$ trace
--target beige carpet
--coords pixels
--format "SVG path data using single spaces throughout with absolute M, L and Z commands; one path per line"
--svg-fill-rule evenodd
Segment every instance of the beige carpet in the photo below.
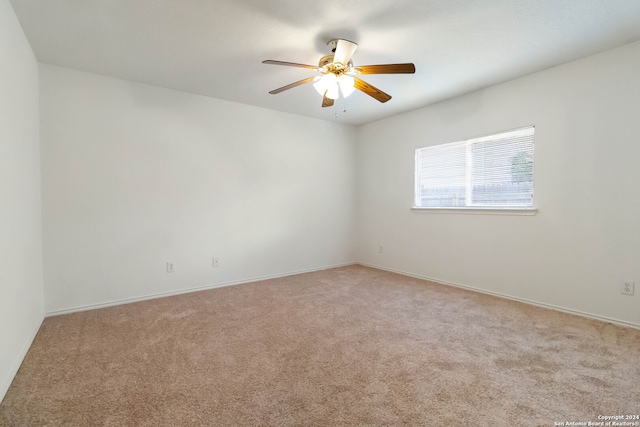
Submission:
M 598 421 L 598 415 L 640 414 L 640 330 L 630 329 L 360 266 L 352 266 L 56 317 L 46 318 L 0 409 L 0 426 L 336 426 L 366 425 L 453 426 L 552 426 L 556 423 Z

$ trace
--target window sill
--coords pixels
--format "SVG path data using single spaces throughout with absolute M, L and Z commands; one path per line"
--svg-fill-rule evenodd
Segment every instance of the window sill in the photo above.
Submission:
M 503 215 L 526 216 L 533 216 L 537 214 L 538 210 L 537 208 L 477 208 L 473 207 L 455 208 L 437 208 L 415 207 L 415 206 L 410 209 L 414 212 L 425 213 L 448 214 L 460 214 L 483 215 Z

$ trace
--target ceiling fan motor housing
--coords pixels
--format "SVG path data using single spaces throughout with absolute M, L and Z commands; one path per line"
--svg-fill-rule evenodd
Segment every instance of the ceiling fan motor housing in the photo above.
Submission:
M 353 68 L 353 63 L 350 59 L 346 67 L 339 63 L 334 63 L 334 55 L 325 55 L 319 60 L 318 67 L 322 69 L 322 72 L 330 72 L 339 76 Z
M 326 55 L 324 56 L 319 60 L 318 67 L 321 68 L 333 62 L 334 55 L 332 54 L 330 55 Z

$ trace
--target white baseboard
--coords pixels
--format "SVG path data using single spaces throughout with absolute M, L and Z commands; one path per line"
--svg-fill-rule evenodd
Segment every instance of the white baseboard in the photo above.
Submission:
M 581 311 L 536 301 L 522 298 L 469 286 L 411 273 L 404 271 L 389 268 L 373 264 L 358 262 L 357 264 L 386 271 L 433 282 L 445 285 L 469 290 L 498 297 L 525 303 L 531 305 L 580 316 L 609 323 L 636 329 L 640 329 L 640 324 Z
M 124 299 L 114 300 L 106 302 L 73 307 L 71 308 L 46 312 L 45 317 L 49 317 L 78 312 L 109 307 L 119 305 L 172 296 L 212 289 L 249 283 L 265 280 L 284 277 L 347 266 L 357 264 L 354 262 L 345 263 L 314 268 L 278 274 L 270 275 L 212 284 L 175 291 L 165 292 Z
M 469 290 L 498 297 L 521 302 L 532 305 L 602 321 L 636 329 L 640 329 L 640 324 L 563 307 L 482 289 L 475 287 L 452 282 L 373 264 L 362 262 L 345 263 L 289 272 L 280 274 L 269 275 L 207 285 L 175 291 L 153 294 L 137 297 L 110 301 L 102 303 L 79 306 L 61 310 L 48 311 L 44 316 L 48 317 L 102 308 L 148 300 L 218 288 L 295 275 L 358 264 L 365 266 L 437 283 Z M 24 349 L 23 359 L 29 346 Z M 37 333 L 37 328 L 32 337 Z M 0 388 L 0 392 L 4 389 Z
M 44 316 L 42 316 L 33 329 L 30 334 L 29 338 L 23 345 L 21 350 L 6 377 L 1 380 L 0 384 L 0 402 L 3 400 L 21 365 L 39 330 L 44 320 Z

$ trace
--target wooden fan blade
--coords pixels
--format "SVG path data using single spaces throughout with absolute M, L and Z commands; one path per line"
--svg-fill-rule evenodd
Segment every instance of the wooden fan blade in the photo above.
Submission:
M 411 74 L 415 73 L 415 67 L 413 63 L 402 63 L 398 64 L 389 64 L 371 65 L 359 66 L 355 68 L 356 72 L 359 72 L 359 74 L 402 74 L 404 73 Z
M 323 97 L 322 106 L 323 108 L 328 107 L 330 107 L 334 105 L 334 100 L 330 98 L 327 97 L 327 92 L 329 91 L 326 91 Z
M 292 88 L 308 83 L 312 82 L 315 78 L 316 77 L 311 77 L 304 79 L 290 84 L 273 90 L 268 93 L 272 94 L 277 94 Z
M 392 97 L 384 92 L 373 86 L 358 78 L 354 77 L 355 82 L 354 87 L 379 101 L 379 102 L 384 103 L 391 99 Z
M 346 40 L 342 39 L 338 39 L 334 55 L 333 62 L 339 62 L 346 66 L 349 62 L 358 45 L 356 43 Z
M 261 62 L 264 64 L 280 65 L 303 68 L 312 69 L 318 70 L 318 67 L 316 66 L 304 64 L 288 62 L 272 60 L 265 60 Z

